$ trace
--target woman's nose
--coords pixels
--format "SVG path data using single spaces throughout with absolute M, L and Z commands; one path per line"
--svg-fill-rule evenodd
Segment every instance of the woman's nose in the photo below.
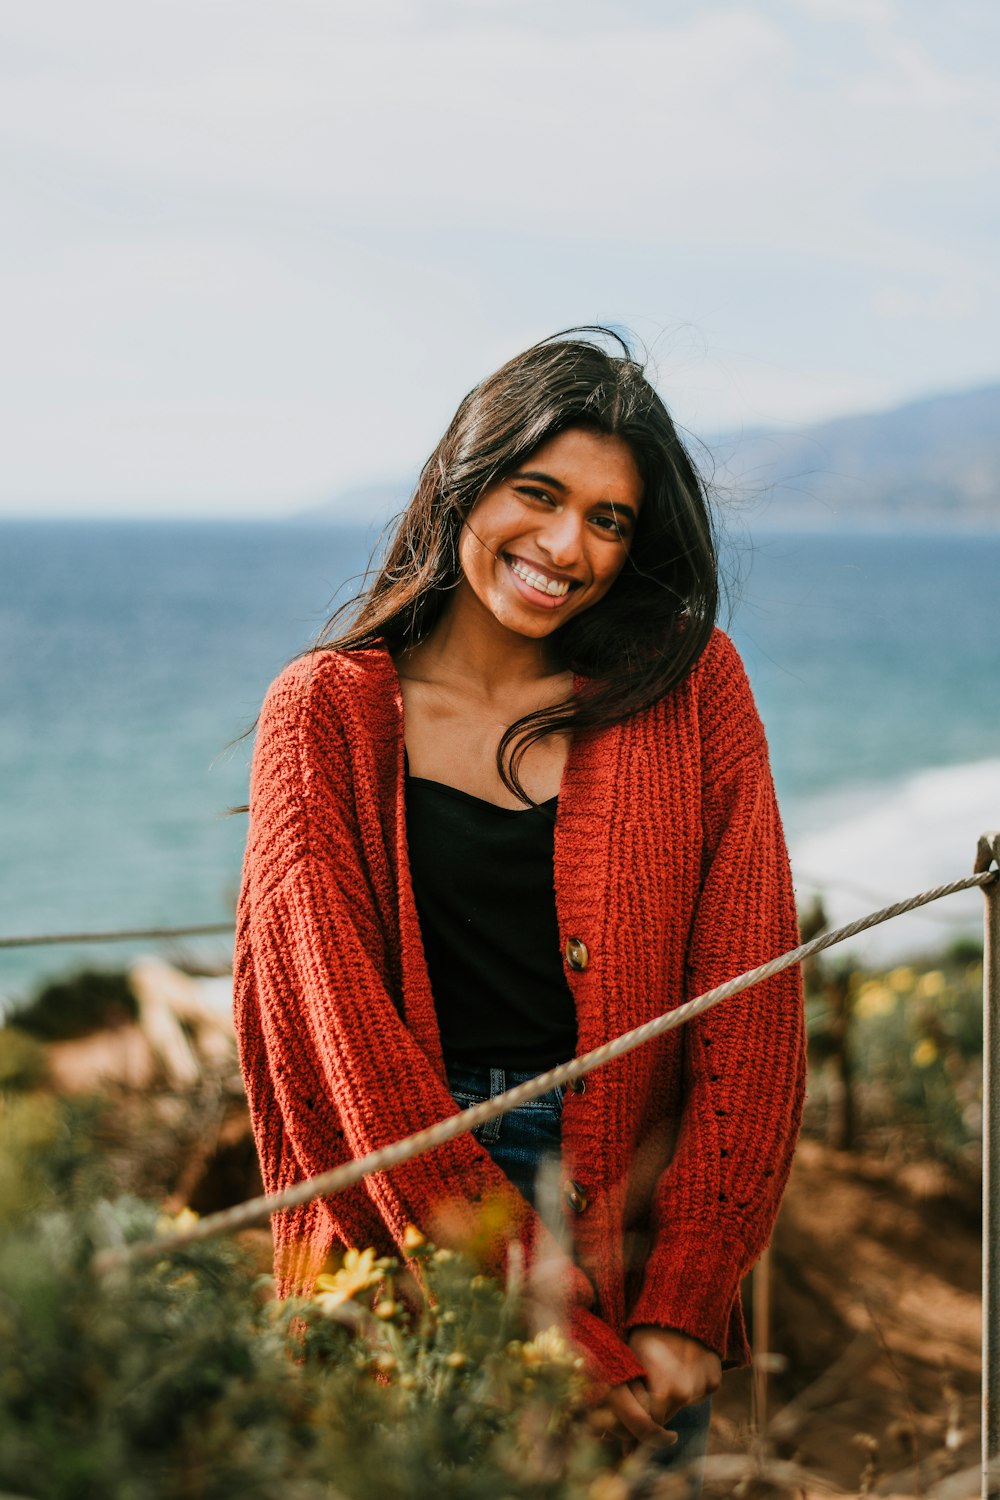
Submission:
M 579 558 L 582 545 L 582 520 L 568 508 L 550 516 L 539 538 L 540 545 L 555 567 L 568 567 Z

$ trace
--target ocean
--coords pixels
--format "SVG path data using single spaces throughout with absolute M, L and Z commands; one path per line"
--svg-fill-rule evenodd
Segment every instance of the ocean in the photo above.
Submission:
M 245 800 L 251 726 L 269 680 L 315 635 L 335 599 L 348 598 L 375 541 L 372 529 L 272 523 L 6 522 L 0 528 L 0 935 L 184 925 L 228 920 L 237 888 L 246 820 L 225 810 Z M 747 664 L 766 726 L 801 901 L 820 890 L 835 921 L 969 872 L 979 831 L 1000 825 L 1000 643 L 995 604 L 1000 536 L 763 533 L 735 540 L 726 555 L 731 597 L 725 619 Z M 973 891 L 855 942 L 851 950 L 875 961 L 936 947 L 980 923 L 981 896 Z M 88 964 L 116 966 L 151 944 L 0 950 L 0 997 L 23 994 L 42 979 Z M 225 961 L 227 942 L 222 937 L 184 944 L 206 961 Z

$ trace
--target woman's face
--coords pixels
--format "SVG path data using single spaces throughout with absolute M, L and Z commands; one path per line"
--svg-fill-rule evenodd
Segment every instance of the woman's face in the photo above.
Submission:
M 573 616 L 597 603 L 608 592 L 625 563 L 642 500 L 642 483 L 632 451 L 625 440 L 583 428 L 570 428 L 542 444 L 516 470 L 483 492 L 466 520 L 459 541 L 459 558 L 467 588 L 500 624 L 522 636 L 541 638 L 551 634 Z

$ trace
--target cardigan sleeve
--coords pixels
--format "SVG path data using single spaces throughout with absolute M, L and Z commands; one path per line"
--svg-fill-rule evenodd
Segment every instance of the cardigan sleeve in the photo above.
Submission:
M 685 1099 L 676 1150 L 656 1189 L 653 1249 L 627 1326 L 651 1325 L 674 1328 L 699 1339 L 729 1363 L 744 1363 L 749 1355 L 738 1300 L 739 1284 L 769 1239 L 791 1163 L 804 1096 L 805 1056 L 801 979 L 797 966 L 724 1001 L 683 1028 Z M 710 660 L 701 676 L 701 728 L 703 748 L 703 878 L 689 941 L 687 998 L 691 998 L 796 946 L 799 940 L 790 872 L 762 729 L 740 661 L 724 636 L 713 655 L 724 655 L 718 671 Z
M 265 1186 L 274 1187 L 312 1177 L 455 1114 L 455 1105 L 444 1080 L 405 1024 L 390 988 L 393 937 L 383 904 L 390 896 L 373 859 L 367 859 L 358 802 L 368 789 L 359 784 L 335 702 L 317 703 L 307 675 L 293 671 L 291 682 L 280 679 L 262 713 L 251 781 L 251 825 L 241 899 L 237 1017 L 243 1063 Z M 485 1268 L 502 1277 L 510 1240 L 519 1239 L 531 1264 L 536 1256 L 562 1265 L 570 1333 L 581 1347 L 593 1378 L 612 1384 L 642 1375 L 641 1364 L 591 1308 L 595 1294 L 586 1276 L 561 1254 L 536 1215 L 468 1132 L 429 1152 L 368 1178 L 356 1188 L 311 1206 L 309 1216 L 274 1216 L 280 1290 L 307 1292 L 333 1242 L 402 1242 L 407 1223 L 416 1223 L 442 1245 L 476 1246 Z

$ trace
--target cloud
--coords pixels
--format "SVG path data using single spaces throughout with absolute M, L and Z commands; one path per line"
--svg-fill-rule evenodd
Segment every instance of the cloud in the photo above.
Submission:
M 17 129 L 36 149 L 123 180 L 138 200 L 161 194 L 183 213 L 192 196 L 221 195 L 224 205 L 243 195 L 282 211 L 283 204 L 308 204 L 343 223 L 419 228 L 519 226 L 537 231 L 716 244 L 736 232 L 746 241 L 892 262 L 900 242 L 871 210 L 865 189 L 897 174 L 942 175 L 988 148 L 960 109 L 942 121 L 944 106 L 969 97 L 969 84 L 934 66 L 916 45 L 878 28 L 865 53 L 821 71 L 766 6 L 712 5 L 682 24 L 542 30 L 488 7 L 477 24 L 429 28 L 423 5 L 270 9 L 248 1 L 234 30 L 232 6 L 178 0 L 170 6 L 124 7 L 103 0 L 90 28 L 74 23 L 41 64 L 8 79 L 0 103 L 0 128 Z M 94 35 L 115 37 L 108 59 L 93 58 Z
M 885 24 L 897 19 L 898 10 L 894 0 L 792 0 L 795 6 L 813 17 L 840 22 L 878 23 Z
M 387 445 L 408 467 L 464 388 L 513 337 L 600 315 L 656 326 L 695 323 L 710 352 L 693 377 L 709 422 L 738 419 L 742 401 L 768 420 L 891 395 L 979 374 L 997 348 L 996 277 L 987 230 L 962 237 L 951 227 L 982 212 L 998 141 L 988 27 L 960 63 L 931 47 L 923 0 L 752 0 L 660 7 L 656 4 L 493 0 L 287 0 L 92 1 L 43 0 L 5 16 L 0 141 L 7 223 L 0 250 L 6 344 L 17 354 L 5 387 L 5 463 L 18 492 L 127 495 L 145 470 L 157 495 L 313 492 L 334 469 L 356 479 Z M 392 439 L 380 441 L 365 413 L 393 403 Z M 294 452 L 266 415 L 269 402 L 294 437 Z M 892 324 L 893 345 L 872 336 Z M 45 430 L 76 435 L 46 444 Z
M 981 309 L 983 304 L 976 287 L 967 281 L 948 280 L 939 283 L 924 291 L 893 285 L 880 286 L 874 293 L 871 300 L 872 310 L 878 317 L 889 320 L 902 320 L 919 319 L 924 321 L 945 322 L 974 317 Z
M 760 114 L 759 91 L 786 48 L 779 27 L 750 11 L 720 9 L 685 26 L 558 35 L 489 17 L 479 25 L 433 31 L 420 24 L 420 6 L 398 13 L 389 27 L 379 6 L 339 25 L 341 6 L 302 29 L 303 7 L 273 13 L 271 29 L 257 6 L 235 36 L 205 26 L 201 18 L 229 10 L 180 0 L 170 8 L 171 31 L 148 37 L 148 60 L 137 57 L 136 31 L 148 25 L 148 8 L 121 10 L 102 28 L 117 34 L 117 53 L 101 67 L 100 88 L 81 62 L 72 31 L 45 64 L 8 79 L 0 105 L 0 119 L 36 145 L 151 179 L 296 194 L 384 216 L 387 201 L 408 215 L 426 202 L 464 220 L 505 215 L 520 205 L 532 212 L 578 211 L 583 189 L 597 200 L 625 201 L 648 176 L 651 158 L 676 182 L 698 181 L 715 159 L 727 174 L 756 174 L 764 165 L 727 124 L 741 101 L 749 118 Z M 194 35 L 201 45 L 178 50 L 176 38 Z

